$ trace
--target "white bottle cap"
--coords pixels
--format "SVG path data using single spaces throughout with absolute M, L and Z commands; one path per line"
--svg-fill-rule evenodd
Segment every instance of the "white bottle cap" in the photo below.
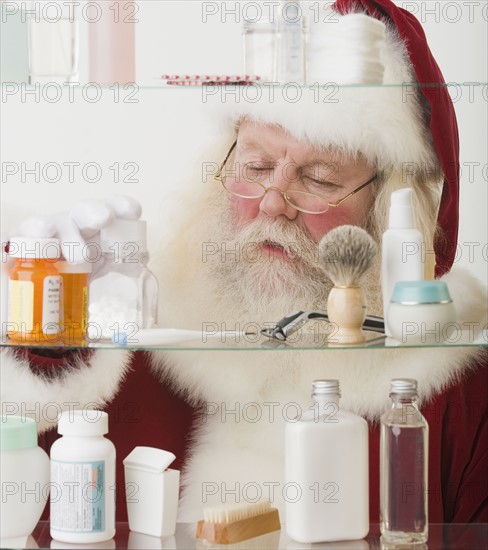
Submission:
M 134 254 L 147 252 L 147 226 L 146 221 L 140 220 L 134 220 L 116 219 L 106 227 L 101 229 L 100 234 L 100 243 L 102 252 L 112 252 L 117 250 L 121 253 Z
M 391 386 L 390 393 L 394 394 L 407 395 L 413 395 L 417 394 L 417 380 L 413 379 L 407 379 L 400 378 L 398 379 L 391 379 Z
M 16 258 L 31 259 L 57 259 L 61 257 L 60 239 L 54 238 L 39 238 L 17 237 L 9 240 L 9 256 Z
M 62 412 L 58 419 L 58 431 L 61 435 L 82 436 L 98 436 L 108 433 L 108 414 L 98 410 L 88 409 L 82 410 L 71 410 Z
M 332 379 L 334 380 L 317 380 L 313 381 L 313 392 L 312 397 L 320 395 L 340 395 L 340 385 L 339 380 Z
M 404 188 L 391 193 L 391 204 L 389 214 L 389 229 L 415 229 L 412 205 L 412 188 Z

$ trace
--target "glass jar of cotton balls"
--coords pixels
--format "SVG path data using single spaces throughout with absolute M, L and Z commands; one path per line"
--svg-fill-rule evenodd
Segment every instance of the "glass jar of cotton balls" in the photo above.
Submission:
M 137 330 L 155 326 L 157 319 L 158 285 L 156 277 L 147 267 L 148 255 L 146 240 L 146 222 L 139 220 L 127 220 L 117 219 L 100 232 L 100 243 L 102 254 L 101 265 L 92 275 L 89 291 L 89 313 L 88 336 L 90 340 L 108 339 L 116 341 L 118 334 L 124 334 L 137 339 Z

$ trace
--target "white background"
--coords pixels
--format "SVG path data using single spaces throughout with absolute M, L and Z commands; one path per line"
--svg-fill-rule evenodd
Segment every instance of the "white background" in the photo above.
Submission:
M 78 199 L 121 193 L 136 196 L 143 206 L 143 217 L 149 221 L 149 244 L 153 248 L 160 238 L 161 216 L 168 193 L 182 185 L 208 143 L 214 141 L 216 130 L 210 117 L 202 107 L 202 90 L 188 88 L 162 89 L 159 77 L 164 74 L 242 74 L 241 31 L 242 1 L 237 15 L 232 13 L 233 2 L 218 2 L 145 0 L 138 2 L 136 33 L 136 76 L 140 88 L 134 96 L 136 103 L 129 103 L 130 90 L 120 90 L 119 101 L 115 101 L 114 90 L 103 89 L 101 100 L 91 103 L 84 97 L 94 90 L 76 89 L 71 103 L 67 91 L 59 101 L 51 102 L 20 94 L 6 95 L 8 85 L 3 83 L 1 109 L 2 225 L 11 228 L 26 213 L 49 213 L 67 209 Z M 487 171 L 487 48 L 487 1 L 442 1 L 395 2 L 415 15 L 423 23 L 431 48 L 448 82 L 485 84 L 451 88 L 460 127 L 462 176 L 461 191 L 461 219 L 458 264 L 465 266 L 486 282 L 488 278 Z M 2 26 L 2 82 L 22 82 L 27 65 L 26 31 L 20 15 L 5 17 L 5 6 L 13 4 L 4 0 Z M 77 162 L 74 183 L 68 181 L 68 169 L 63 167 L 63 177 L 58 183 L 35 182 L 33 175 L 5 174 L 6 163 L 24 163 L 25 168 L 32 169 L 36 161 L 41 164 Z M 87 44 L 88 38 L 87 24 L 82 20 L 80 30 L 80 76 L 82 83 L 88 80 Z M 114 181 L 114 163 L 119 163 L 121 178 L 130 175 L 123 167 L 127 163 L 137 163 L 136 183 Z M 90 168 L 85 179 L 80 168 L 95 162 L 103 172 L 99 182 L 86 181 L 95 174 Z M 204 10 L 209 14 L 204 22 Z M 207 160 L 218 162 L 220 158 Z

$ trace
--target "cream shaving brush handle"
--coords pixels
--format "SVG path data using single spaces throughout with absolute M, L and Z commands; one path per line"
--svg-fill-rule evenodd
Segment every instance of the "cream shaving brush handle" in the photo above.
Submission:
M 337 329 L 330 337 L 330 343 L 347 344 L 361 343 L 365 341 L 365 336 L 362 327 L 365 319 L 366 311 L 366 305 L 363 290 L 360 286 L 342 287 L 334 286 L 330 292 L 328 298 L 327 309 L 329 317 L 329 322 L 335 325 Z

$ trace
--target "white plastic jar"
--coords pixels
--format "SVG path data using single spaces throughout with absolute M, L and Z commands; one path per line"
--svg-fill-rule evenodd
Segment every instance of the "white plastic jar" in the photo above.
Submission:
M 0 427 L 0 476 L 2 497 L 0 501 L 0 531 L 1 547 L 24 547 L 25 542 L 17 539 L 26 539 L 34 529 L 41 516 L 49 496 L 49 457 L 38 445 L 37 426 L 35 421 L 30 418 L 11 415 L 2 416 Z
M 450 339 L 453 332 L 457 326 L 456 321 L 457 317 L 455 307 L 449 292 L 447 284 L 443 281 L 400 281 L 395 284 L 390 304 L 387 312 L 388 326 L 394 339 L 403 344 L 414 345 L 422 345 L 427 344 L 431 345 L 440 344 Z
M 61 542 L 84 544 L 100 542 L 111 539 L 115 534 L 115 448 L 112 442 L 102 436 L 108 432 L 108 414 L 97 410 L 86 410 L 65 411 L 59 417 L 58 432 L 63 436 L 54 443 L 51 449 L 51 508 L 50 533 L 52 538 Z

